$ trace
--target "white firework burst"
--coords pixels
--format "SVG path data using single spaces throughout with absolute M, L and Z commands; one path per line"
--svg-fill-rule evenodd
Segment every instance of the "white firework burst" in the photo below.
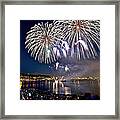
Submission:
M 70 47 L 70 54 L 73 58 L 75 56 L 80 60 L 82 57 L 83 59 L 90 58 L 94 58 L 99 55 L 98 51 L 100 50 L 100 21 L 98 20 L 64 20 L 63 23 L 64 28 L 63 33 L 64 33 L 63 35 L 64 41 L 65 39 L 68 43 Z
M 68 50 L 68 48 L 66 49 L 67 48 L 62 46 L 64 45 L 62 45 L 64 41 L 63 40 L 63 30 L 62 32 L 63 27 L 61 23 L 57 21 L 53 21 L 52 23 L 47 23 L 49 22 L 43 23 L 43 22 L 36 24 L 32 27 L 31 28 L 29 32 L 27 32 L 26 42 L 25 43 L 26 47 L 24 47 L 28 49 L 28 53 L 30 52 L 32 57 L 34 57 L 36 61 L 36 58 L 40 63 L 44 62 L 45 63 L 49 63 L 54 62 L 62 56 L 62 53 L 65 58 Z

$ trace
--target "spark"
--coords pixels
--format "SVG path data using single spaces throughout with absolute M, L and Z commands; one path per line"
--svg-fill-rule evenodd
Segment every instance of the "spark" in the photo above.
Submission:
M 57 70 L 59 66 L 59 62 L 56 62 L 56 67 L 55 65 L 56 69 Z
M 66 72 L 70 70 L 69 69 L 67 65 L 66 64 L 65 69 Z
M 85 49 L 86 50 L 88 50 L 88 47 L 86 43 L 82 40 L 78 40 L 75 44 L 76 45 L 79 43 L 81 43 Z

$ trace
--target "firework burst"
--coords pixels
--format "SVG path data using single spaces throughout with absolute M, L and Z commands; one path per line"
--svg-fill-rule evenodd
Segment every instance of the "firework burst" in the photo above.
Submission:
M 61 23 L 62 22 L 54 21 L 51 23 L 47 23 L 49 22 L 43 23 L 43 22 L 36 24 L 32 27 L 31 28 L 29 32 L 27 32 L 27 35 L 25 44 L 27 49 L 28 49 L 28 53 L 30 52 L 32 57 L 36 58 L 35 59 L 35 60 L 37 59 L 40 63 L 44 62 L 45 63 L 49 63 L 54 62 L 62 56 L 66 57 L 67 55 L 68 47 L 66 42 L 64 41 L 63 40 L 63 30 L 62 32 L 63 27 Z
M 98 20 L 64 20 L 63 22 L 64 28 L 63 33 L 64 33 L 63 37 L 64 35 L 64 41 L 65 39 L 68 43 L 70 47 L 70 56 L 74 57 L 74 56 L 78 58 L 80 60 L 81 58 L 85 59 L 88 58 L 92 58 L 90 57 L 94 58 L 99 55 L 98 51 L 100 50 L 100 21 Z

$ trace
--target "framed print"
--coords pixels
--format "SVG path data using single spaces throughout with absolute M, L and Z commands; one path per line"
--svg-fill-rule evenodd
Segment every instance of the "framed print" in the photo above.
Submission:
M 1 75 L 1 118 L 6 119 L 79 119 L 110 119 L 119 119 L 119 91 L 118 93 L 119 85 L 119 60 L 118 62 L 119 54 L 119 3 L 117 0 L 113 1 L 74 1 L 70 0 L 71 1 L 6 1 L 1 1 Z

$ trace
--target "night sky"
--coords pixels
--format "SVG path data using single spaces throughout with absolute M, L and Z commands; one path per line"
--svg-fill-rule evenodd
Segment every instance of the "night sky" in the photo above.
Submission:
M 36 24 L 40 23 L 41 22 L 45 22 L 47 21 L 31 20 L 21 20 L 20 23 L 20 72 L 23 73 L 32 73 L 49 74 L 60 74 L 64 72 L 62 70 L 62 66 L 60 70 L 56 71 L 55 70 L 55 66 L 54 68 L 55 63 L 49 64 L 40 63 L 32 57 L 31 58 L 30 53 L 27 52 L 27 49 L 25 49 L 25 43 L 26 39 L 25 39 L 27 35 L 26 34 L 30 29 L 32 27 Z M 97 59 L 93 60 L 94 59 L 90 60 L 87 60 L 87 65 L 85 60 L 83 61 L 76 62 L 76 61 L 71 59 L 71 57 L 69 61 L 69 58 L 62 60 L 62 65 L 66 65 L 67 64 L 71 69 L 72 70 L 68 73 L 64 73 L 65 74 L 70 75 L 72 73 L 76 72 L 80 72 L 85 74 L 86 68 L 88 72 L 86 73 L 95 72 L 99 73 L 100 66 L 99 62 L 100 64 L 99 56 Z M 92 65 L 94 67 L 91 67 L 91 63 Z M 50 20 L 49 22 L 51 22 Z
M 32 27 L 36 24 L 38 24 L 38 22 L 44 22 L 46 21 L 33 20 L 35 21 L 31 20 L 21 20 L 20 23 L 20 69 L 21 73 L 36 73 L 49 74 L 54 71 L 52 70 L 54 69 L 52 69 L 48 66 L 50 66 L 49 64 L 39 63 L 36 59 L 36 62 L 34 58 L 29 55 L 31 54 L 27 52 L 27 49 L 25 49 L 26 34 L 30 29 Z M 52 64 L 51 66 L 53 66 Z

